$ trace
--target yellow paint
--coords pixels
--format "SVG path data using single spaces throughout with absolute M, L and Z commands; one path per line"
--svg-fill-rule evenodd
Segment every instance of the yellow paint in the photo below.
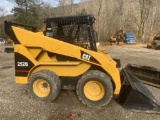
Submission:
M 22 77 L 16 76 L 15 78 L 15 82 L 19 84 L 28 84 L 28 77 Z
M 39 31 L 35 33 L 38 33 L 36 34 L 44 35 L 42 31 Z
M 36 58 L 38 55 L 42 50 L 41 48 L 27 48 L 29 52 L 33 57 L 34 58 Z
M 21 45 L 14 45 L 15 49 L 15 51 L 25 56 L 35 64 L 34 68 L 32 68 L 28 77 L 33 73 L 39 70 L 45 69 L 54 71 L 58 76 L 75 76 L 80 75 L 86 72 L 90 67 L 92 65 L 98 66 L 104 70 L 112 79 L 115 86 L 114 94 L 119 94 L 121 87 L 120 75 L 119 71 L 116 67 L 116 62 L 107 54 L 100 50 L 97 52 L 89 50 L 70 44 L 51 38 L 40 34 L 31 32 L 24 29 L 12 26 L 13 31 L 14 31 L 16 36 L 20 41 Z M 77 59 L 77 61 L 68 61 L 57 61 L 56 59 L 52 60 L 47 54 L 47 52 L 49 52 L 65 56 L 72 57 Z M 46 51 L 40 58 L 37 62 L 35 59 L 37 53 L 38 54 L 37 50 L 34 54 L 33 50 L 26 49 L 32 47 L 38 47 L 43 48 L 44 51 Z M 80 50 L 94 57 L 99 63 L 100 64 L 95 63 L 91 61 L 85 60 L 81 58 L 81 54 Z M 73 63 L 71 62 L 75 62 L 77 65 L 73 65 Z M 77 64 L 76 62 L 80 62 L 80 64 Z M 62 62 L 62 66 L 61 63 L 61 62 Z
M 72 77 L 80 75 L 87 71 L 90 67 L 90 64 L 77 62 L 56 62 L 52 63 L 54 62 L 48 62 L 50 63 L 45 63 L 41 64 L 33 69 L 30 74 L 32 74 L 40 70 L 42 70 L 46 69 L 52 71 L 58 75 L 59 76 L 74 76 Z
M 102 84 L 98 82 L 93 80 L 94 81 L 90 81 L 85 84 L 84 89 L 84 93 L 86 97 L 90 100 L 95 101 L 97 101 L 103 98 L 104 96 L 104 92 L 105 94 L 104 88 Z
M 36 95 L 37 96 L 43 98 L 43 97 L 47 97 L 50 92 L 50 87 L 47 81 L 46 81 L 42 79 L 37 79 L 39 80 L 34 81 L 33 85 L 32 88 L 33 86 L 33 91 Z

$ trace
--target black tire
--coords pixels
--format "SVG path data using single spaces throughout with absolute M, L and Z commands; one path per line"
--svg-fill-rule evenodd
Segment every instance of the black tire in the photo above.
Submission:
M 83 75 L 82 76 L 78 82 L 77 85 L 76 92 L 78 96 L 78 97 L 82 102 L 84 104 L 90 107 L 92 107 L 96 108 L 104 106 L 108 104 L 112 98 L 113 94 L 113 88 L 111 80 L 111 78 L 104 73 L 100 71 L 96 70 L 92 70 L 88 72 Z M 85 92 L 86 91 L 88 90 L 84 87 L 88 85 L 86 84 L 94 84 L 94 82 L 99 85 L 103 88 L 101 92 L 100 91 L 100 95 L 101 97 L 97 99 L 93 98 L 94 99 L 90 99 Z M 105 93 L 103 94 L 101 96 L 101 93 Z M 89 86 L 88 88 L 90 89 Z
M 34 74 L 30 76 L 29 81 L 29 93 L 31 97 L 37 100 L 45 101 L 49 101 L 48 102 L 52 101 L 57 97 L 60 92 L 61 88 L 61 82 L 59 78 L 56 74 L 51 71 L 47 70 L 41 70 L 34 73 Z M 40 84 L 42 86 L 37 86 Z M 46 94 L 44 90 L 48 91 L 46 92 Z M 39 83 L 43 82 L 42 83 L 42 84 Z M 41 90 L 42 88 L 42 92 Z M 41 89 L 38 89 L 39 88 Z

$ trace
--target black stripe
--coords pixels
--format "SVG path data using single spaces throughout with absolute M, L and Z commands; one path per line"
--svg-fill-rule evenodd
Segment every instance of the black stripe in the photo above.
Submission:
M 20 42 L 17 38 L 11 26 L 11 23 L 7 21 L 5 21 L 4 25 L 5 23 L 5 33 L 13 40 L 14 44 L 20 44 Z
M 25 77 L 28 76 L 28 72 L 15 72 L 16 74 L 16 76 L 21 76 Z
M 23 55 L 19 53 L 16 53 L 15 51 L 15 75 L 18 76 L 22 76 L 26 77 L 27 76 L 29 71 L 34 67 L 34 65 L 28 58 Z M 26 72 L 23 72 L 24 71 Z

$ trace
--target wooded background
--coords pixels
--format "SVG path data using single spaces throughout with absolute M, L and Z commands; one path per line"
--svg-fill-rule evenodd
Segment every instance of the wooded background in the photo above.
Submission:
M 6 11 L 4 7 L 0 5 L 0 37 L 5 37 L 3 25 L 3 21 L 6 19 L 9 20 L 13 20 L 17 22 L 33 25 L 37 26 L 41 26 L 42 22 L 43 19 L 47 17 L 68 16 L 75 15 L 92 14 L 96 17 L 96 22 L 94 27 L 95 29 L 98 33 L 98 38 L 100 42 L 107 42 L 110 37 L 110 36 L 114 35 L 117 30 L 124 30 L 124 32 L 130 32 L 134 33 L 138 42 L 140 42 L 144 43 L 149 41 L 152 40 L 155 35 L 159 32 L 160 32 L 159 25 L 160 27 L 160 4 L 159 0 L 81 0 L 79 4 L 74 4 L 74 0 L 53 0 L 58 3 L 57 4 L 57 5 L 53 7 L 54 6 L 50 3 L 44 2 L 41 0 L 7 0 L 10 2 L 14 4 L 15 6 L 12 10 L 12 15 L 5 15 Z

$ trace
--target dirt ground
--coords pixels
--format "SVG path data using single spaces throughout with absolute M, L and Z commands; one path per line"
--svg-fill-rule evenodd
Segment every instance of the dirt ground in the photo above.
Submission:
M 90 108 L 82 104 L 78 99 L 75 91 L 62 90 L 59 96 L 52 102 L 47 102 L 37 101 L 29 97 L 27 85 L 20 85 L 15 83 L 14 78 L 14 57 L 13 53 L 3 53 L 4 46 L 0 46 L 0 120 L 23 120 L 21 119 L 28 120 L 125 120 L 160 120 L 160 113 L 147 113 L 139 111 L 126 110 L 121 106 L 113 99 L 108 106 L 106 106 L 100 109 L 96 109 Z M 121 59 L 122 68 L 129 63 L 141 65 L 146 65 L 155 67 L 160 68 L 160 50 L 154 50 L 145 48 L 146 45 L 124 45 L 120 46 L 100 46 L 104 48 L 112 57 Z M 150 88 L 154 94 L 156 98 L 160 100 L 160 91 L 154 88 Z

